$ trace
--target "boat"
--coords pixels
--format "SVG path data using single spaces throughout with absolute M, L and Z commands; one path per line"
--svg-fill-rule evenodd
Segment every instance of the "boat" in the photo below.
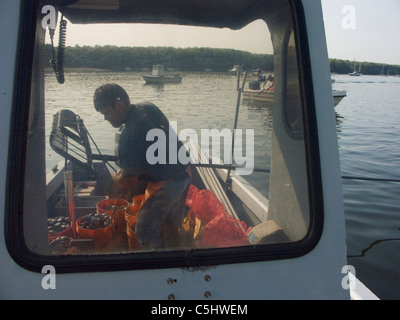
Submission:
M 347 96 L 347 92 L 344 90 L 339 90 L 333 89 L 335 90 L 332 90 L 334 102 L 334 106 L 336 107 L 342 100 L 343 98 Z
M 0 103 L 3 112 L 0 129 L 0 219 L 3 223 L 0 229 L 0 298 L 5 299 L 108 299 L 157 300 L 160 308 L 171 306 L 159 300 L 195 300 L 197 305 L 187 312 L 210 315 L 213 300 L 241 300 L 241 313 L 247 313 L 247 300 L 323 300 L 378 299 L 375 295 L 360 282 L 353 267 L 348 265 L 340 163 L 334 111 L 326 107 L 333 100 L 321 2 L 313 0 L 184 1 L 165 0 L 152 7 L 148 1 L 82 0 L 72 1 L 54 0 L 44 7 L 42 1 L 5 0 L 0 2 L 2 57 L 0 61 Z M 48 22 L 50 37 L 59 37 L 58 56 L 53 59 L 54 76 L 61 88 L 69 80 L 63 69 L 67 21 L 85 26 L 92 24 L 172 24 L 182 26 L 201 26 L 215 32 L 223 28 L 238 30 L 259 19 L 264 20 L 269 29 L 264 38 L 273 41 L 274 52 L 280 54 L 274 58 L 274 83 L 283 90 L 275 96 L 269 167 L 260 169 L 253 161 L 254 129 L 241 129 L 239 111 L 245 80 L 237 89 L 237 104 L 231 107 L 228 101 L 223 111 L 232 113 L 234 120 L 231 130 L 203 130 L 212 138 L 219 134 L 233 148 L 222 157 L 208 150 L 210 146 L 193 136 L 185 146 L 189 151 L 193 172 L 188 209 L 193 210 L 183 226 L 190 236 L 184 246 L 146 251 L 136 243 L 131 227 L 134 219 L 121 220 L 119 204 L 123 194 L 108 194 L 109 181 L 118 164 L 118 156 L 101 154 L 85 125 L 85 117 L 65 108 L 66 98 L 56 98 L 46 91 L 44 44 L 48 30 L 42 27 Z M 83 233 L 80 223 L 95 210 L 103 226 Z M 65 159 L 47 172 L 46 167 L 49 146 Z M 193 201 L 215 214 L 210 221 L 194 213 Z M 62 109 L 53 115 L 52 128 L 46 128 L 45 118 L 52 102 Z M 262 187 L 268 187 L 267 195 L 247 179 L 253 172 L 262 175 Z M 104 200 L 115 200 L 113 209 L 100 207 Z M 55 218 L 62 218 L 56 228 L 67 226 L 63 231 L 55 230 Z M 60 32 L 55 33 L 51 21 L 56 21 Z M 143 303 L 137 303 L 137 310 L 142 311 Z M 244 141 L 246 152 L 240 149 Z
M 144 80 L 145 80 L 147 84 L 158 84 L 177 83 L 181 83 L 182 81 L 182 76 L 178 74 L 172 75 L 173 76 L 165 75 L 164 72 L 164 66 L 162 65 L 154 65 L 152 69 L 152 74 L 150 75 L 144 75 L 142 76 Z
M 243 99 L 249 101 L 253 101 L 262 102 L 269 106 L 273 106 L 274 96 L 274 91 L 270 91 L 266 89 L 258 90 L 251 89 L 247 89 L 243 91 Z M 332 92 L 334 103 L 334 107 L 335 107 L 341 102 L 343 98 L 347 96 L 347 92 L 344 90 L 332 90 Z
M 357 76 L 357 77 L 362 75 L 360 74 L 362 73 L 360 73 L 355 70 L 355 71 L 349 74 L 349 76 Z
M 243 98 L 244 100 L 257 101 L 264 102 L 272 107 L 274 98 L 274 93 L 273 91 L 269 91 L 265 89 L 259 90 L 249 89 L 247 89 L 243 91 Z
M 233 68 L 228 71 L 230 74 L 235 75 L 237 74 L 237 72 L 242 70 L 242 67 L 239 65 L 234 65 Z

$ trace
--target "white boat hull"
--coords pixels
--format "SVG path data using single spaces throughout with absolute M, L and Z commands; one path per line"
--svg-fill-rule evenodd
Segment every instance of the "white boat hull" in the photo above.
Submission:
M 170 76 L 156 76 L 151 75 L 147 76 L 142 76 L 146 83 L 151 84 L 157 84 L 174 83 L 178 83 L 182 82 L 182 78 L 180 75 Z
M 244 100 L 261 101 L 265 102 L 271 105 L 273 104 L 274 96 L 274 95 L 273 91 L 269 91 L 261 90 L 263 91 L 257 90 L 253 90 L 249 89 L 243 91 L 243 98 Z
M 245 100 L 258 101 L 265 102 L 267 105 L 272 106 L 273 104 L 274 96 L 274 92 L 262 90 L 263 91 L 257 90 L 252 90 L 248 89 L 243 91 L 243 99 Z M 343 98 L 347 96 L 346 91 L 342 90 L 333 90 L 332 93 L 334 101 L 334 105 L 335 107 L 340 103 Z

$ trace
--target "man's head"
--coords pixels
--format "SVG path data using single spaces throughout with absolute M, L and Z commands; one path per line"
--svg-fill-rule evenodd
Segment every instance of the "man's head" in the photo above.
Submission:
M 109 83 L 111 84 L 105 84 L 97 88 L 95 91 L 93 99 L 95 109 L 99 112 L 104 115 L 104 119 L 110 122 L 111 125 L 116 128 L 120 127 L 124 122 L 128 112 L 130 108 L 130 103 L 129 96 L 123 88 L 117 84 Z

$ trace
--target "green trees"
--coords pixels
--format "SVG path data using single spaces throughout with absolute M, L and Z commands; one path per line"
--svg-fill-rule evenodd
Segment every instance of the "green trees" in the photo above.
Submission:
M 151 47 L 121 47 L 109 46 L 93 46 L 95 47 L 83 46 L 67 47 L 65 51 L 64 67 L 77 68 L 99 68 L 108 70 L 121 71 L 127 69 L 140 71 L 146 69 L 151 69 L 153 64 L 163 64 L 166 70 L 171 69 L 185 71 L 202 71 L 206 70 L 219 71 L 227 71 L 237 64 L 243 65 L 243 69 L 250 70 L 258 68 L 268 71 L 273 71 L 273 55 L 254 54 L 243 51 L 227 49 L 195 48 Z M 50 60 L 52 53 L 50 45 L 46 45 L 45 50 L 46 59 Z
M 224 72 L 231 69 L 235 65 L 242 65 L 245 70 L 263 69 L 266 72 L 273 72 L 273 55 L 265 54 L 253 54 L 249 52 L 230 49 L 198 48 L 151 47 L 120 47 L 108 45 L 104 46 L 83 46 L 67 47 L 65 51 L 64 67 L 77 68 L 97 68 L 116 71 L 122 71 L 127 69 L 135 71 L 151 70 L 153 64 L 163 64 L 166 70 L 193 71 L 201 71 L 208 70 Z M 373 75 L 393 75 L 400 74 L 400 66 L 383 64 L 368 62 L 359 62 L 337 59 L 330 59 L 330 68 L 332 73 L 345 74 L 351 73 L 356 69 L 364 74 Z M 45 58 L 48 62 L 52 56 L 51 45 L 46 45 L 45 50 Z
M 346 60 L 336 59 L 330 59 L 330 63 L 331 73 L 346 74 L 353 72 L 355 69 L 365 75 L 395 75 L 400 74 L 400 66 L 396 65 L 391 65 L 379 63 L 367 62 L 358 62 Z

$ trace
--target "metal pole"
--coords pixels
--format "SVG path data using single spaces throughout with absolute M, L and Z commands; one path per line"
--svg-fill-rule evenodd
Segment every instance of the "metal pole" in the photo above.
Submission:
M 239 166 L 220 164 L 222 165 L 217 164 L 197 163 L 191 163 L 192 166 L 201 168 L 205 168 L 224 169 L 228 169 L 235 170 L 239 168 L 244 168 L 242 167 L 237 167 Z M 270 173 L 270 169 L 253 168 L 253 172 L 262 173 Z
M 64 184 L 66 200 L 66 204 L 67 206 L 70 219 L 71 226 L 73 230 L 73 238 L 76 239 L 75 217 L 75 210 L 74 193 L 72 177 L 73 175 L 72 171 L 65 171 L 64 174 Z
M 231 155 L 231 159 L 230 163 L 232 164 L 233 162 L 234 148 L 235 136 L 235 132 L 237 128 L 238 117 L 239 113 L 240 103 L 241 97 L 241 93 L 244 89 L 245 83 L 247 76 L 247 70 L 244 74 L 244 77 L 242 85 L 242 87 L 239 87 L 240 79 L 240 69 L 238 69 L 237 76 L 237 91 L 238 91 L 236 108 L 235 115 L 233 131 L 232 136 Z M 229 167 L 227 175 L 226 183 L 227 187 L 229 185 L 231 170 Z

